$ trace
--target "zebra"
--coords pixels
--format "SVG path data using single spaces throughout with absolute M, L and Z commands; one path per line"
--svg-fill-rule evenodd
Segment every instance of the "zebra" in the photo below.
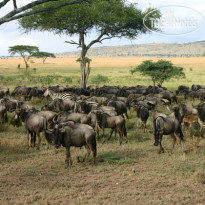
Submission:
M 67 100 L 73 100 L 74 97 L 72 95 L 68 93 L 55 93 L 54 91 L 47 89 L 43 95 L 46 97 L 49 96 L 53 99 L 52 100 L 58 99 Z

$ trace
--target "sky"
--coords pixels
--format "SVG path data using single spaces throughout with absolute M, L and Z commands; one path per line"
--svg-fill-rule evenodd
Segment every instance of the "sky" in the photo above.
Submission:
M 115 38 L 110 40 L 103 41 L 103 44 L 95 44 L 95 47 L 102 46 L 107 46 L 130 45 L 134 44 L 157 43 L 185 43 L 205 40 L 205 19 L 205 1 L 203 0 L 157 0 L 127 0 L 132 3 L 137 3 L 137 7 L 145 11 L 148 7 L 159 8 L 162 14 L 163 21 L 158 22 L 158 27 L 160 24 L 161 31 L 162 33 L 151 32 L 147 34 L 140 35 L 136 40 L 123 39 L 119 39 Z M 64 35 L 59 36 L 52 33 L 46 32 L 31 32 L 27 34 L 23 33 L 23 31 L 18 28 L 18 21 L 13 21 L 0 25 L 0 56 L 8 56 L 8 50 L 9 46 L 20 45 L 27 45 L 38 46 L 41 51 L 45 51 L 55 53 L 59 53 L 73 51 L 77 51 L 77 46 L 66 43 L 64 41 L 71 40 L 77 40 L 77 37 L 71 37 Z M 12 4 L 9 4 L 5 7 L 0 9 L 0 18 L 7 13 L 12 9 Z M 20 5 L 31 2 L 30 0 L 17 0 L 17 4 Z M 96 36 L 95 32 L 93 32 L 88 36 L 87 41 L 94 39 Z M 175 17 L 174 24 L 173 22 L 170 24 L 169 20 L 174 18 Z

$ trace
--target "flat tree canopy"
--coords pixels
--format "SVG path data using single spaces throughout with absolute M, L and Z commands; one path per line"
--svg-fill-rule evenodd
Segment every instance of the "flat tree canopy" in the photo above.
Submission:
M 0 11 L 1 13 L 1 8 L 3 8 L 9 4 L 9 3 L 13 3 L 13 9 L 11 9 L 8 13 L 1 17 L 0 18 L 0 25 L 4 23 L 12 21 L 18 19 L 22 18 L 22 17 L 31 15 L 37 13 L 46 11 L 60 8 L 64 6 L 71 5 L 85 1 L 86 0 L 72 0 L 74 1 L 69 0 L 62 2 L 64 3 L 57 4 L 53 6 L 48 6 L 44 8 L 40 8 L 33 10 L 30 9 L 35 8 L 36 8 L 36 6 L 44 4 L 48 2 L 60 2 L 57 0 L 36 0 L 26 4 L 27 5 L 21 6 L 23 5 L 18 5 L 16 0 L 4 0 L 0 2 Z
M 52 53 L 39 51 L 37 52 L 33 54 L 32 53 L 32 57 L 41 58 L 43 59 L 43 63 L 45 63 L 45 61 L 48 57 L 55 58 L 57 57 Z
M 143 75 L 151 77 L 152 80 L 155 87 L 156 84 L 161 85 L 164 81 L 169 80 L 172 78 L 181 78 L 185 77 L 185 74 L 182 67 L 178 67 L 173 65 L 172 62 L 164 60 L 159 60 L 156 62 L 151 61 L 153 60 L 148 60 L 144 61 L 129 72 L 133 73 L 132 74 L 136 72 L 140 72 Z
M 135 39 L 139 35 L 150 31 L 143 25 L 143 18 L 151 11 L 148 18 L 145 19 L 145 23 L 150 29 L 154 30 L 151 19 L 159 18 L 160 16 L 159 12 L 150 8 L 144 13 L 139 9 L 138 9 L 136 4 L 131 4 L 124 0 L 89 0 L 77 5 L 77 4 L 70 7 L 64 7 L 57 10 L 40 13 L 24 18 L 19 21 L 22 28 L 27 32 L 32 30 L 45 31 L 49 31 L 58 34 L 66 34 L 71 37 L 78 35 L 79 39 L 77 42 L 72 40 L 66 41 L 68 43 L 77 45 L 81 50 L 80 62 L 81 66 L 81 82 L 80 84 L 82 88 L 86 88 L 86 77 L 88 73 L 86 69 L 86 62 L 85 57 L 90 47 L 97 43 L 102 43 L 103 40 L 117 37 L 118 38 L 124 37 L 130 39 Z M 56 6 L 55 2 L 38 6 L 37 9 L 45 8 L 47 6 Z M 96 38 L 89 40 L 85 38 L 92 32 L 96 32 Z M 64 0 L 59 0 L 60 4 L 66 1 Z M 32 9 L 33 11 L 37 8 Z
M 26 70 L 27 70 L 29 66 L 28 63 L 29 59 L 31 58 L 34 53 L 39 51 L 38 47 L 34 46 L 24 45 L 15 45 L 17 46 L 13 46 L 9 47 L 9 50 L 8 50 L 11 55 L 19 54 L 23 59 L 26 65 Z

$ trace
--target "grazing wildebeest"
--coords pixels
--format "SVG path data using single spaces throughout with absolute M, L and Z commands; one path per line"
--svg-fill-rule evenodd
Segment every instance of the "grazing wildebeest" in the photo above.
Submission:
M 38 111 L 34 113 L 45 118 L 47 122 L 48 128 L 53 122 L 53 118 L 55 117 L 55 113 L 51 111 Z
M 197 115 L 198 113 L 197 109 L 190 105 L 181 104 L 180 103 L 178 107 L 179 111 L 180 115 L 181 115 L 182 119 L 186 116 L 191 115 Z
M 138 121 L 140 120 L 141 121 L 143 125 L 144 132 L 145 134 L 146 128 L 146 124 L 147 120 L 149 117 L 149 111 L 146 107 L 138 105 L 137 105 L 134 107 L 136 112 L 137 113 Z
M 7 87 L 0 87 L 0 98 L 3 98 L 5 96 L 9 96 L 10 95 L 9 88 Z
M 108 140 L 110 139 L 114 130 L 117 129 L 119 131 L 120 139 L 120 144 L 122 144 L 122 139 L 124 135 L 127 144 L 127 134 L 125 124 L 125 119 L 123 117 L 119 116 L 111 116 L 106 113 L 102 113 L 101 111 L 98 111 L 96 112 L 97 122 L 99 126 L 102 130 L 103 143 L 105 141 L 104 136 L 104 129 L 107 128 L 111 128 L 110 136 L 109 136 Z
M 164 149 L 162 146 L 162 139 L 163 135 L 171 135 L 173 142 L 172 150 L 174 149 L 175 141 L 176 143 L 176 138 L 175 134 L 179 135 L 180 140 L 183 141 L 184 141 L 183 134 L 181 128 L 181 122 L 182 118 L 180 115 L 178 108 L 176 107 L 174 110 L 175 114 L 175 118 L 165 118 L 161 116 L 159 116 L 155 119 L 153 123 L 154 125 L 154 133 L 155 141 L 154 145 L 156 146 L 160 145 L 159 155 L 160 153 L 164 153 Z
M 45 111 L 46 110 L 48 110 L 58 112 L 73 110 L 74 110 L 74 108 L 75 102 L 71 100 L 64 100 L 56 98 L 56 99 L 51 102 L 48 104 L 45 105 L 40 109 Z
M 96 131 L 98 135 L 97 135 L 99 139 L 99 125 L 98 127 L 96 112 L 99 111 L 103 111 L 101 112 L 106 113 L 111 116 L 117 116 L 117 112 L 116 112 L 114 107 L 107 106 L 103 106 L 101 107 L 97 110 L 95 110 L 91 111 L 88 115 L 90 118 L 90 124 Z M 116 133 L 117 131 L 115 128 L 115 136 L 116 138 Z
M 36 114 L 31 111 L 27 112 L 25 111 L 21 111 L 19 114 L 20 118 L 24 123 L 28 139 L 28 148 L 32 146 L 33 147 L 35 146 L 36 136 L 37 134 L 38 138 L 38 145 L 37 149 L 41 148 L 40 147 L 41 140 L 40 133 L 41 132 L 47 129 L 47 122 L 45 118 Z M 30 143 L 33 142 L 33 144 Z M 31 134 L 31 139 L 30 137 Z M 48 146 L 47 147 L 48 149 Z
M 108 98 L 104 97 L 101 97 L 93 96 L 87 100 L 92 101 L 93 101 L 101 105 L 106 105 L 108 101 Z
M 0 122 L 1 124 L 7 122 L 8 122 L 7 111 L 5 106 L 4 105 L 0 105 Z
M 121 101 L 114 101 L 112 100 L 108 102 L 107 105 L 107 106 L 111 106 L 115 108 L 115 109 L 118 114 L 118 115 L 122 115 L 123 117 L 124 112 L 128 120 L 129 118 L 127 112 L 127 107 L 125 103 Z
M 95 110 L 99 108 L 100 106 L 101 105 L 95 102 L 82 100 L 79 100 L 75 102 L 74 111 L 74 112 L 78 113 L 76 112 L 81 113 L 85 113 L 87 114 L 93 110 Z
M 111 116 L 117 116 L 117 113 L 114 107 L 108 106 L 102 106 L 97 110 L 100 110 L 104 112 L 105 113 L 106 113 Z
M 71 120 L 77 123 L 85 124 L 89 124 L 90 122 L 90 118 L 87 114 L 79 113 L 74 113 L 64 112 L 58 115 L 58 116 L 56 115 L 53 120 L 55 124 L 56 122 L 60 123 L 58 122 L 63 122 L 69 120 Z
M 7 111 L 12 112 L 18 107 L 19 101 L 15 99 L 9 98 L 3 98 L 1 99 L 0 100 L 0 104 L 5 106 L 7 110 Z
M 186 93 L 184 92 L 189 91 L 189 87 L 188 86 L 180 85 L 176 91 L 176 95 L 178 95 L 182 93 Z
M 95 132 L 92 127 L 86 124 L 81 124 L 77 123 L 69 122 L 64 127 L 60 128 L 57 125 L 54 130 L 46 130 L 45 133 L 46 138 L 47 138 L 51 137 L 48 135 L 53 135 L 54 139 L 55 147 L 58 148 L 62 145 L 62 146 L 66 148 L 66 161 L 67 167 L 72 164 L 72 160 L 70 152 L 70 146 L 79 147 L 85 146 L 87 150 L 87 152 L 82 162 L 87 161 L 91 151 L 93 155 L 93 161 L 95 164 L 95 160 L 97 152 L 96 140 L 96 136 Z M 77 156 L 77 160 L 79 161 L 79 159 Z

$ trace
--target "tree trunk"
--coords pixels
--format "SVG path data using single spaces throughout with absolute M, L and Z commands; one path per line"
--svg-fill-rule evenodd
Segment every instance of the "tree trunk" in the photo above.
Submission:
M 81 60 L 81 65 L 80 63 L 81 69 L 81 76 L 80 87 L 86 89 L 86 82 L 85 75 L 86 77 L 85 73 L 86 65 L 85 60 Z
M 84 34 L 82 33 L 79 38 L 80 38 L 80 42 L 82 50 L 81 51 L 81 55 L 80 57 L 81 61 L 80 65 L 81 69 L 81 76 L 80 87 L 86 89 L 86 73 L 85 75 L 86 68 L 86 64 L 85 57 L 87 52 L 87 48 L 84 41 Z
M 90 73 L 91 69 L 90 64 L 90 62 L 88 62 L 87 67 L 85 79 L 86 86 L 87 84 Z
M 28 70 L 29 66 L 27 62 L 26 63 L 26 72 Z
M 27 58 L 24 56 L 22 56 L 24 60 L 26 67 L 26 71 L 27 71 L 29 66 L 28 63 L 29 58 Z
M 47 57 L 46 57 L 44 58 L 43 59 L 43 65 L 45 62 Z

